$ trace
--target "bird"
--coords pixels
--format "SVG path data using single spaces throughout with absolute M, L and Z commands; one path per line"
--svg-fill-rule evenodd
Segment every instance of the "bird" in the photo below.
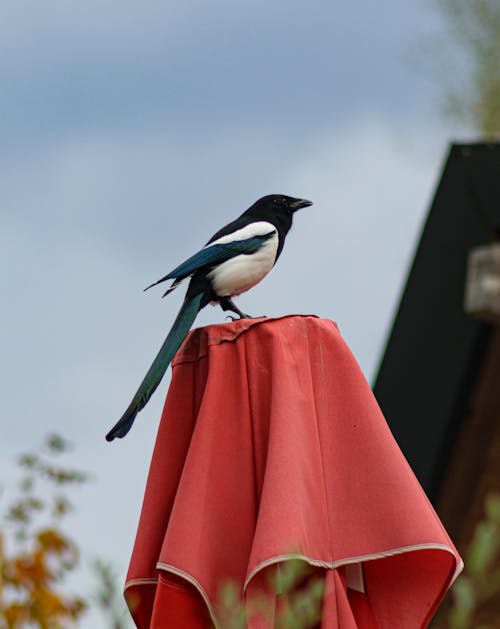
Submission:
M 168 280 L 174 280 L 162 297 L 174 291 L 184 279 L 190 278 L 183 304 L 162 346 L 129 405 L 122 416 L 105 437 L 108 442 L 125 436 L 131 428 L 137 415 L 145 406 L 158 386 L 174 356 L 191 327 L 199 311 L 210 303 L 219 304 L 224 312 L 228 311 L 238 315 L 239 319 L 252 318 L 237 307 L 232 298 L 250 289 L 262 280 L 272 268 L 281 254 L 286 236 L 292 225 L 294 213 L 298 210 L 312 205 L 312 201 L 273 193 L 261 198 L 234 220 L 216 232 L 204 247 L 160 279 L 146 287 L 145 291 Z

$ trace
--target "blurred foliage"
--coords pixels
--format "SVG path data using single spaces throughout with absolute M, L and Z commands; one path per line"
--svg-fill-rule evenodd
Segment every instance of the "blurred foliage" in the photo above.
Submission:
M 476 525 L 473 537 L 464 558 L 465 570 L 452 587 L 451 594 L 453 598 L 453 603 L 446 619 L 433 623 L 433 627 L 445 627 L 449 629 L 492 629 L 499 626 L 497 617 L 492 625 L 489 621 L 487 624 L 478 623 L 478 614 L 481 606 L 487 604 L 500 595 L 500 495 L 491 495 L 487 497 L 485 505 L 486 517 Z
M 59 436 L 50 435 L 40 451 L 23 454 L 18 460 L 21 478 L 15 496 L 4 508 L 0 531 L 0 627 L 7 629 L 15 629 L 27 626 L 54 629 L 75 625 L 86 609 L 86 602 L 80 597 L 67 592 L 64 583 L 69 574 L 73 572 L 79 563 L 79 551 L 77 546 L 61 529 L 61 522 L 73 507 L 67 493 L 72 487 L 87 482 L 88 476 L 80 471 L 58 465 L 54 462 L 60 454 L 67 452 L 69 444 Z
M 238 587 L 233 583 L 226 583 L 219 596 L 218 606 L 222 629 L 245 629 L 249 618 L 260 616 L 269 620 L 274 618 L 275 629 L 303 629 L 314 627 L 321 619 L 322 605 L 324 590 L 324 579 L 302 560 L 281 562 L 276 568 L 275 578 L 269 585 L 269 591 L 277 593 L 275 609 L 273 596 L 268 598 L 264 594 L 244 603 Z M 447 614 L 434 621 L 431 626 L 438 629 L 493 629 L 499 626 L 498 619 L 493 609 L 494 620 L 482 622 L 481 610 L 491 602 L 499 600 L 500 590 L 500 495 L 493 494 L 487 497 L 485 504 L 485 518 L 477 524 L 470 544 L 465 556 L 466 569 L 453 586 L 449 595 L 453 600 Z
M 274 629 L 306 629 L 316 626 L 321 619 L 322 605 L 324 590 L 324 578 L 316 572 L 306 562 L 297 559 L 285 561 L 277 565 L 275 575 L 269 586 L 269 591 L 277 593 L 276 602 L 278 608 L 274 608 L 274 595 L 269 598 L 264 594 L 255 596 L 244 603 L 239 589 L 235 584 L 230 582 L 225 584 L 220 593 L 218 604 L 218 608 L 220 616 L 220 624 L 223 629 L 246 629 L 248 619 L 257 617 L 274 620 Z
M 457 54 L 452 62 L 447 64 L 446 72 L 440 74 L 440 79 L 447 85 L 445 103 L 447 112 L 461 121 L 472 125 L 485 140 L 500 137 L 500 0 L 433 0 L 444 19 L 445 28 Z
M 96 578 L 97 589 L 93 597 L 104 616 L 108 619 L 107 626 L 113 629 L 124 629 L 131 626 L 129 613 L 123 597 L 122 588 L 117 575 L 112 565 L 100 559 L 96 559 L 93 563 L 93 571 Z

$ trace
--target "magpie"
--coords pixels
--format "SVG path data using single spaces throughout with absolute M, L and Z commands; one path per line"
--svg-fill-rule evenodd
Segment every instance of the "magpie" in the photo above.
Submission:
M 192 325 L 198 312 L 209 303 L 219 304 L 223 310 L 235 313 L 240 318 L 250 318 L 235 305 L 231 298 L 250 289 L 264 278 L 274 265 L 282 251 L 286 236 L 291 227 L 294 211 L 313 205 L 311 201 L 280 195 L 267 195 L 257 201 L 239 217 L 215 233 L 203 248 L 162 278 L 145 288 L 147 290 L 168 280 L 174 280 L 162 297 L 172 292 L 186 278 L 191 277 L 182 306 L 167 337 L 128 407 L 120 419 L 105 437 L 107 441 L 122 438 L 128 433 L 138 413 L 147 403 L 162 379 L 170 363 Z

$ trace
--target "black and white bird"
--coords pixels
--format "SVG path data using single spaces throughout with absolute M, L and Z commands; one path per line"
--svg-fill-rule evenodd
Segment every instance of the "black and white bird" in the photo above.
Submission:
M 216 232 L 203 248 L 158 281 L 148 286 L 146 290 L 167 280 L 174 280 L 163 296 L 170 294 L 185 278 L 191 278 L 182 307 L 168 335 L 125 413 L 105 437 L 108 441 L 126 436 L 131 427 L 137 414 L 147 403 L 163 377 L 169 364 L 186 336 L 199 311 L 209 303 L 219 303 L 224 311 L 230 311 L 242 318 L 248 318 L 233 302 L 232 298 L 250 289 L 263 279 L 275 264 L 282 251 L 286 236 L 291 227 L 294 213 L 298 210 L 312 205 L 311 201 L 280 195 L 268 195 L 258 200 L 238 218 Z

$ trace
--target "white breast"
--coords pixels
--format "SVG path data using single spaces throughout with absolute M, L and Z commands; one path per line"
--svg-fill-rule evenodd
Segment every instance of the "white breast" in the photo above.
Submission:
M 219 265 L 208 274 L 216 295 L 222 297 L 238 295 L 250 289 L 264 278 L 271 269 L 275 262 L 278 245 L 278 235 L 273 225 L 265 222 L 253 224 L 215 241 L 215 243 L 230 242 L 234 240 L 242 240 L 257 235 L 268 234 L 274 230 L 273 236 L 269 238 L 257 252 L 252 254 L 241 254 Z M 255 226 L 260 230 L 263 226 L 263 231 L 256 233 Z M 234 239 L 235 234 L 240 236 Z M 253 229 L 249 233 L 249 227 Z

